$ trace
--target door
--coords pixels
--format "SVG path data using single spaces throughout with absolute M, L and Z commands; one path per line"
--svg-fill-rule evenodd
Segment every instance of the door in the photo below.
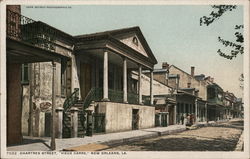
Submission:
M 137 130 L 139 127 L 139 109 L 132 109 L 132 130 Z
M 173 125 L 174 123 L 174 106 L 169 106 L 168 110 L 169 112 L 169 125 Z
M 82 63 L 81 61 L 80 66 L 80 84 L 81 94 L 82 100 L 84 100 L 91 88 L 91 65 L 87 63 Z

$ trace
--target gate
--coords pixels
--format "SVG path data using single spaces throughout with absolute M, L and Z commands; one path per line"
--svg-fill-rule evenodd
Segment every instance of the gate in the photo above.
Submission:
M 168 120 L 167 122 L 168 114 L 166 113 L 158 113 L 156 114 L 155 115 L 155 125 L 156 127 L 159 126 L 165 127 L 168 126 Z
M 138 130 L 139 126 L 139 110 L 137 109 L 132 109 L 132 130 Z
M 93 131 L 94 133 L 98 133 L 105 132 L 105 113 L 93 113 L 93 117 L 94 127 Z
M 168 126 L 167 119 L 167 113 L 162 113 L 161 116 L 161 126 L 165 127 Z
M 155 114 L 155 127 L 160 126 L 160 115 L 159 114 Z

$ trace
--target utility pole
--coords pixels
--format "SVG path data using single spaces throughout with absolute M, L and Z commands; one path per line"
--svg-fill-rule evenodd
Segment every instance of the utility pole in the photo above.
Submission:
M 55 61 L 52 61 L 52 70 L 53 68 L 52 75 L 52 117 L 51 124 L 52 122 L 51 138 L 51 150 L 55 150 L 56 149 L 55 136 L 55 83 L 56 79 L 55 81 L 56 75 L 55 76 L 56 70 L 56 65 Z

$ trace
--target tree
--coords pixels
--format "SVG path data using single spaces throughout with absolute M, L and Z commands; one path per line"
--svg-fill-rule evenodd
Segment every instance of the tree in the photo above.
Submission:
M 244 38 L 242 32 L 243 28 L 244 28 L 242 24 L 238 25 L 235 25 L 235 27 L 234 29 L 236 30 L 235 34 L 235 38 L 236 38 L 234 42 L 226 40 L 219 36 L 218 39 L 219 42 L 226 47 L 230 47 L 231 48 L 231 52 L 230 53 L 226 53 L 219 49 L 217 51 L 218 54 L 223 57 L 231 60 L 234 58 L 236 58 L 238 54 L 243 54 L 244 52 L 244 45 L 243 47 Z M 208 15 L 210 16 L 204 16 L 200 18 L 200 26 L 204 24 L 204 25 L 208 26 L 213 23 L 217 20 L 223 15 L 227 12 L 237 9 L 237 6 L 235 5 L 213 5 L 211 6 L 214 10 Z

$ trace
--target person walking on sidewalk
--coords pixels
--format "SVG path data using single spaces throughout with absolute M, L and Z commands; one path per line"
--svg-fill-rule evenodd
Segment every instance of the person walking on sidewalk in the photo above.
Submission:
M 181 118 L 181 123 L 183 126 L 184 122 L 184 115 L 182 113 Z
M 186 116 L 187 120 L 186 126 L 190 126 L 190 114 L 187 114 L 187 118 Z

